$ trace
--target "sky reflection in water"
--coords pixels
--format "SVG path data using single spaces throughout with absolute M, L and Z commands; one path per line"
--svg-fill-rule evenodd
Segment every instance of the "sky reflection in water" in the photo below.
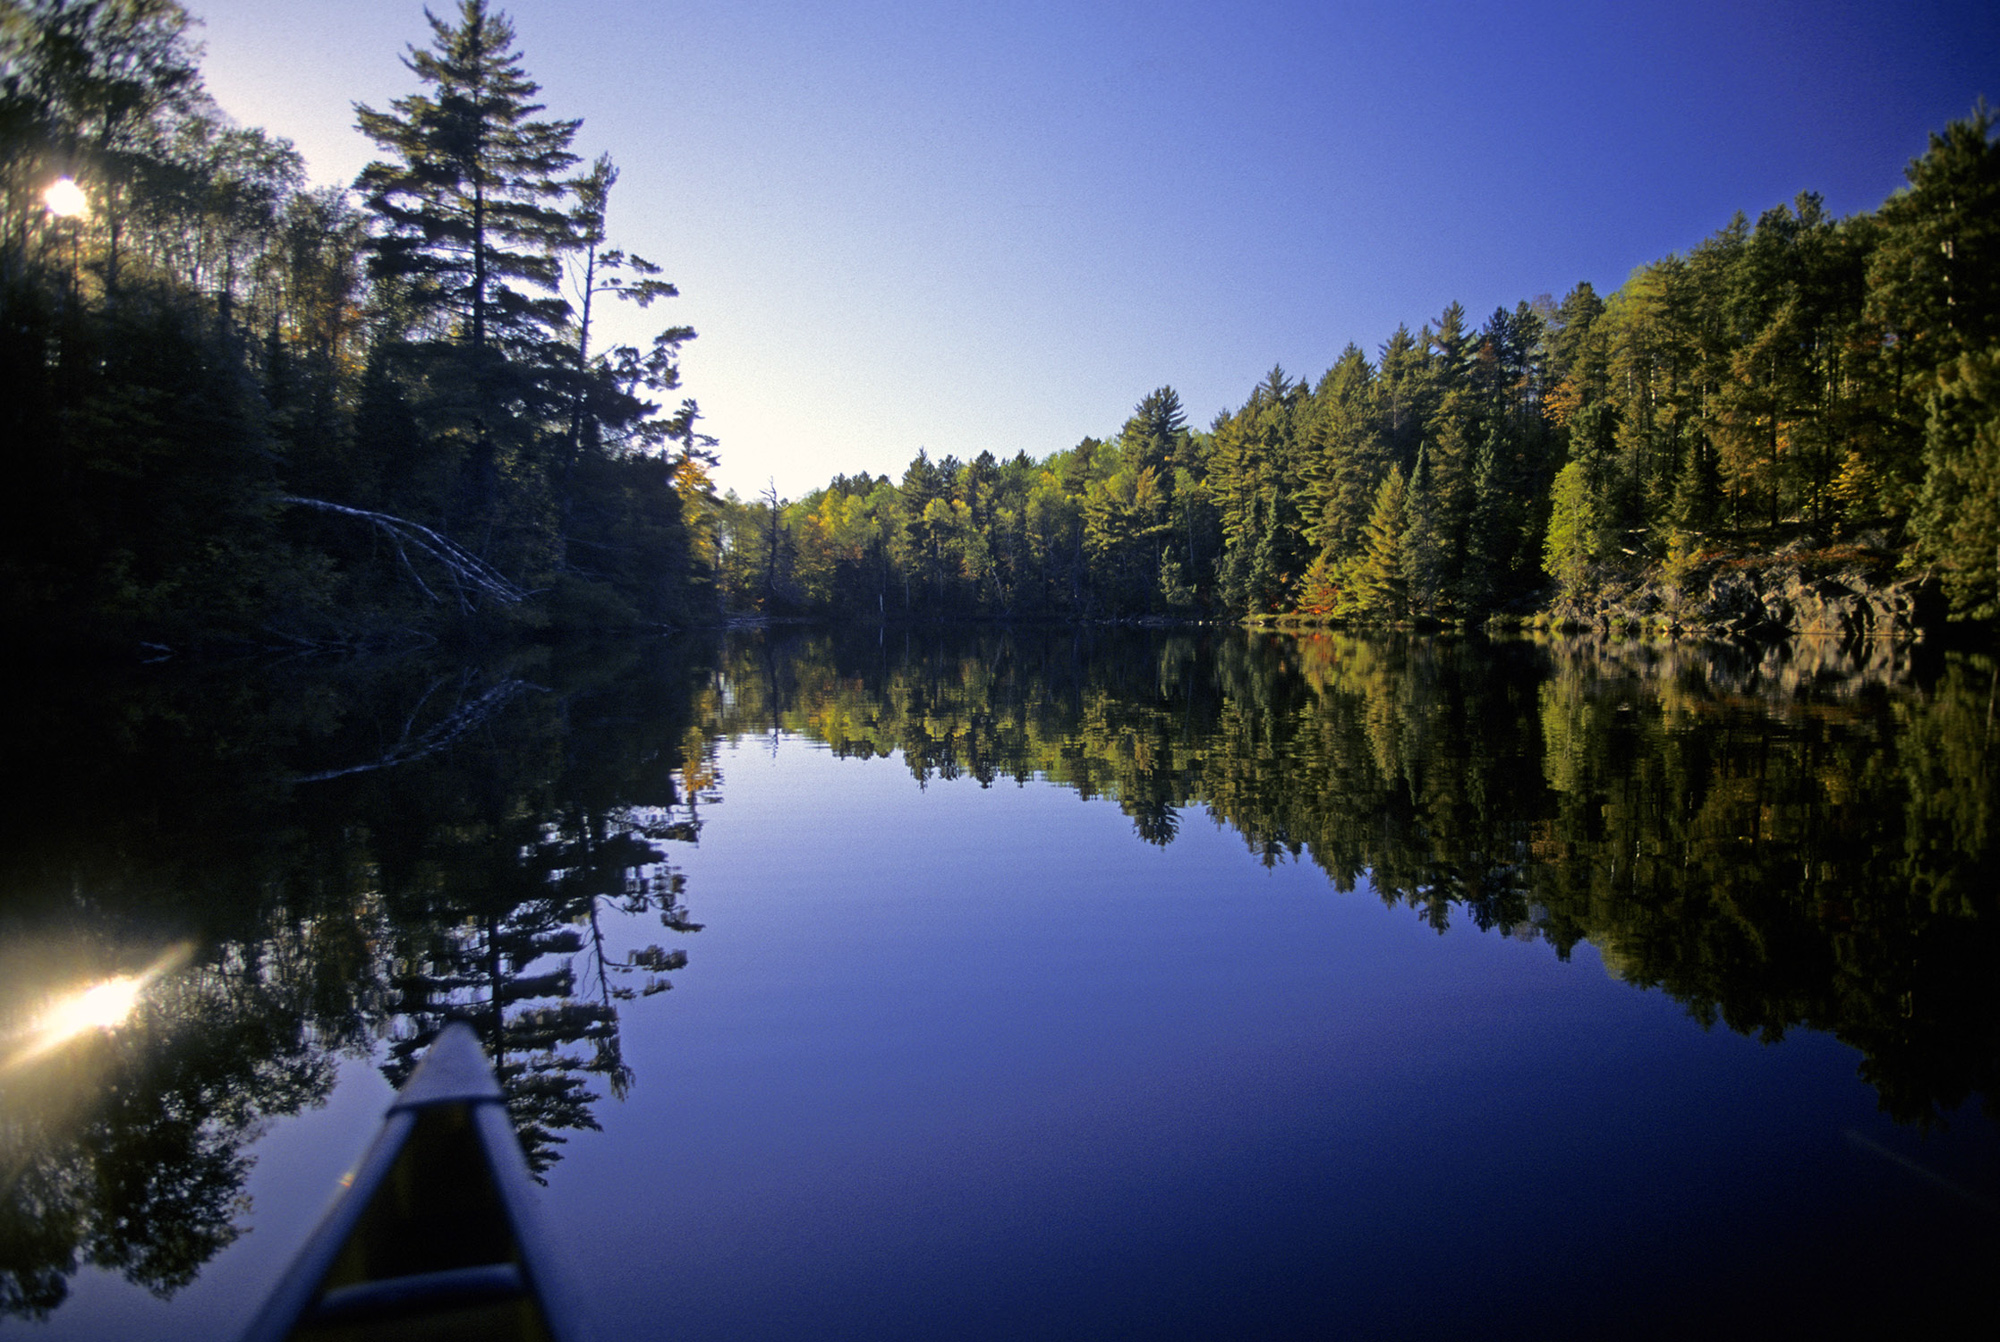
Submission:
M 1052 789 L 934 782 L 922 793 L 895 761 L 855 764 L 788 740 L 771 752 L 746 744 L 722 761 L 727 799 L 686 864 L 709 929 L 673 1003 L 675 1025 L 632 1047 L 634 1069 L 677 1093 L 637 1092 L 608 1141 L 571 1157 L 575 1228 L 642 1219 L 625 1173 L 653 1141 L 671 1151 L 669 1191 L 637 1262 L 672 1262 L 674 1327 L 688 1336 L 1161 1336 L 1593 1332 L 1652 1321 L 1811 1317 L 1854 1257 L 1896 1259 L 1898 1226 L 1936 1227 L 1935 1189 L 1845 1138 L 1851 1131 L 1915 1161 L 1960 1160 L 1990 1179 L 1992 1154 L 1977 1132 L 1920 1144 L 1882 1120 L 1847 1048 L 1807 1034 L 1774 1051 L 1726 1030 L 1700 1031 L 1673 1000 L 1616 982 L 1585 946 L 1565 965 L 1545 946 L 1461 928 L 1442 937 L 1368 899 L 1336 896 L 1311 866 L 1251 864 L 1235 834 L 1193 822 L 1168 849 L 1138 849 L 1116 810 Z M 651 1267 L 606 1284 L 613 1330 L 645 1325 Z
M 1978 733 L 1993 668 L 1956 663 L 1910 692 L 1907 668 L 1749 663 L 1405 642 L 1141 639 L 1096 649 L 1065 635 L 933 647 L 740 642 L 684 663 L 511 665 L 482 678 L 328 685 L 247 700 L 312 704 L 323 729 L 267 748 L 276 786 L 246 769 L 111 813 L 159 819 L 116 846 L 163 860 L 127 875 L 134 891 L 181 889 L 198 869 L 216 888 L 181 911 L 151 894 L 105 900 L 123 922 L 216 920 L 147 1023 L 79 1050 L 77 1067 L 126 1089 L 89 1109 L 82 1157 L 50 1135 L 35 1170 L 119 1169 L 161 1207 L 192 1205 L 145 1162 L 171 1116 L 210 1104 L 193 1188 L 216 1221 L 169 1272 L 167 1301 L 87 1268 L 46 1324 L 0 1321 L 9 1336 L 227 1336 L 300 1240 L 387 1101 L 378 1031 L 410 1037 L 418 1005 L 495 927 L 547 952 L 512 971 L 524 1023 L 568 991 L 571 1068 L 547 1075 L 599 1096 L 542 1107 L 550 1218 L 566 1232 L 607 1335 L 684 1337 L 1712 1336 L 1939 1325 L 1990 1299 L 1999 1179 L 1994 1124 L 1957 1100 L 1991 1074 L 1992 849 L 1977 842 L 1993 799 Z M 424 705 L 468 703 L 524 674 L 537 686 L 441 756 L 356 771 Z M 182 857 L 175 802 L 233 820 Z M 177 706 L 196 745 L 226 733 Z M 177 766 L 117 776 L 205 778 Z

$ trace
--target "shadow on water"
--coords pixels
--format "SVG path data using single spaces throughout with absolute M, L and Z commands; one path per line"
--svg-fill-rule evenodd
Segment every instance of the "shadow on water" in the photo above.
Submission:
M 372 1057 L 398 1082 L 447 1017 L 473 1018 L 496 1058 L 532 1168 L 544 1173 L 601 1102 L 634 1082 L 620 1045 L 620 1008 L 665 989 L 694 924 L 671 846 L 693 841 L 721 789 L 718 742 L 778 732 L 811 738 L 841 757 L 897 756 L 919 780 L 1036 781 L 1115 800 L 1146 844 L 1171 845 L 1191 813 L 1228 825 L 1255 861 L 1315 863 L 1335 893 L 1368 890 L 1440 931 L 1457 922 L 1570 950 L 1587 940 L 1618 979 L 1672 995 L 1698 1020 L 1772 1040 L 1803 1026 L 1853 1044 L 1883 1108 L 1904 1123 L 1931 1124 L 1994 1086 L 1996 1058 L 1995 662 L 1975 655 L 1849 654 L 1805 643 L 1763 654 L 1616 644 L 1067 630 L 776 632 L 713 642 L 527 651 L 472 668 L 403 660 L 116 678 L 51 674 L 10 715 L 9 757 L 31 781 L 1 845 L 0 1312 L 38 1317 L 58 1307 L 81 1264 L 110 1269 L 161 1295 L 178 1290 L 237 1235 L 249 1144 L 270 1120 L 325 1102 L 341 1058 Z M 632 948 L 606 931 L 641 915 L 661 940 Z

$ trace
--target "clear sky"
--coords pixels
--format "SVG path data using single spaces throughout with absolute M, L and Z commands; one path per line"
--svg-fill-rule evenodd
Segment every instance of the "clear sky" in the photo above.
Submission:
M 2000 94 L 2000 3 L 1794 0 L 1343 4 L 1001 3 L 793 0 L 502 0 L 551 116 L 583 117 L 579 153 L 611 152 L 623 175 L 610 205 L 613 239 L 661 264 L 683 293 L 622 331 L 636 342 L 664 323 L 696 326 L 683 371 L 722 445 L 721 482 L 751 495 L 772 478 L 789 498 L 858 469 L 899 475 L 913 455 L 1044 454 L 1116 430 L 1148 390 L 1174 385 L 1197 426 L 1242 400 L 1273 363 L 1315 379 L 1351 340 L 1372 354 L 1401 321 L 1415 327 L 1457 299 L 1474 317 L 1587 279 L 1607 294 L 1636 266 L 1690 246 L 1727 223 L 1815 189 L 1840 216 L 1879 205 L 1932 132 Z M 418 0 L 186 0 L 204 21 L 209 88 L 233 116 L 295 140 L 318 182 L 348 182 L 374 151 L 352 127 L 354 101 L 381 108 L 416 85 L 397 57 L 430 35 Z

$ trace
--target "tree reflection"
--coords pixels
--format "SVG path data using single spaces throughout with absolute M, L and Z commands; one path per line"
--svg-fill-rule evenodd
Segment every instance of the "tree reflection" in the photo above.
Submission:
M 496 1059 L 533 1169 L 548 1172 L 568 1135 L 636 1082 L 621 1045 L 621 1010 L 666 990 L 696 930 L 672 849 L 696 839 L 721 789 L 716 741 L 797 732 L 846 757 L 898 755 L 919 780 L 1045 781 L 1117 803 L 1145 843 L 1174 843 L 1192 810 L 1230 827 L 1257 862 L 1312 861 L 1340 892 L 1367 890 L 1441 930 L 1458 922 L 1570 950 L 1588 940 L 1618 978 L 1673 995 L 1700 1021 L 1776 1040 L 1799 1026 L 1831 1032 L 1862 1051 L 1862 1073 L 1898 1119 L 1925 1123 L 1995 1085 L 1996 930 L 1994 659 L 1973 655 L 1837 654 L 1810 644 L 1758 654 L 1611 644 L 1050 630 L 1006 633 L 742 637 L 720 649 L 531 651 L 469 670 L 408 660 L 104 683 L 58 674 L 24 696 L 5 728 L 11 758 L 34 763 L 36 783 L 6 816 L 0 878 L 0 1018 L 21 1029 L 50 994 L 141 972 L 168 945 L 190 946 L 189 964 L 144 991 L 131 1018 L 7 1072 L 0 1093 L 0 1312 L 36 1315 L 57 1307 L 79 1267 L 94 1263 L 165 1294 L 237 1235 L 248 1146 L 267 1119 L 324 1102 L 341 1056 L 379 1056 L 397 1081 L 448 1016 L 472 1017 Z
M 269 1119 L 325 1102 L 342 1056 L 371 1056 L 386 1037 L 385 1071 L 397 1081 L 445 1015 L 471 1013 L 485 1025 L 531 1165 L 545 1172 L 569 1129 L 596 1127 L 597 1085 L 619 1096 L 634 1082 L 619 1043 L 619 1005 L 663 989 L 683 950 L 615 943 L 602 915 L 656 913 L 668 932 L 696 932 L 665 846 L 697 834 L 696 789 L 715 789 L 712 746 L 693 724 L 706 658 L 592 650 L 568 658 L 545 652 L 468 672 L 404 660 L 125 680 L 61 673 L 28 690 L 8 726 L 10 758 L 38 764 L 37 786 L 9 814 L 0 861 L 0 1021 L 13 1035 L 34 1022 L 50 995 L 141 972 L 165 944 L 191 947 L 187 965 L 148 984 L 127 1020 L 94 1024 L 0 1077 L 0 1313 L 43 1315 L 60 1304 L 77 1269 L 94 1264 L 162 1295 L 178 1289 L 239 1232 L 249 1145 Z
M 84 1263 L 120 1273 L 156 1294 L 168 1294 L 189 1282 L 214 1253 L 235 1239 L 247 1159 L 241 1151 L 266 1118 L 325 1101 L 338 1057 L 361 1043 L 339 1013 L 327 1014 L 312 975 L 291 975 L 282 968 L 313 956 L 323 930 L 314 920 L 277 919 L 264 937 L 203 963 L 148 981 L 129 1014 L 114 1025 L 82 1029 L 61 1045 L 7 1067 L 0 1090 L 0 1312 L 40 1316 L 62 1303 L 70 1276 Z M 45 925 L 36 936 L 5 938 L 6 1022 L 13 1037 L 43 996 L 135 969 L 115 948 L 126 939 L 101 927 L 54 936 Z
M 1258 861 L 1312 860 L 1342 892 L 1365 886 L 1441 931 L 1463 918 L 1484 930 L 1548 940 L 1562 956 L 1587 939 L 1619 978 L 1678 998 L 1698 1020 L 1774 1040 L 1800 1026 L 1831 1032 L 1864 1052 L 1863 1073 L 1898 1120 L 1923 1123 L 1994 1087 L 2000 1016 L 1992 986 L 2000 957 L 1996 904 L 1993 658 L 1800 643 L 1765 650 L 1380 637 L 1062 633 L 914 637 L 892 645 L 805 634 L 731 649 L 723 670 L 726 735 L 783 729 L 823 740 L 838 754 L 901 755 L 917 777 L 1038 778 L 1118 801 L 1145 842 L 1170 843 L 1193 806 L 1235 830 Z

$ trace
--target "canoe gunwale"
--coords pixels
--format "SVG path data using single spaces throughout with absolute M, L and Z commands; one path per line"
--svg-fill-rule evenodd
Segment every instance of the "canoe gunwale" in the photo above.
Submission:
M 470 1025 L 455 1021 L 435 1039 L 420 1066 L 391 1105 L 375 1138 L 242 1337 L 240 1342 L 283 1342 L 302 1329 L 392 1315 L 397 1310 L 516 1299 L 533 1301 L 553 1342 L 585 1342 L 586 1334 L 533 1196 L 534 1185 L 498 1084 Z M 391 1277 L 328 1290 L 323 1286 L 426 1112 L 454 1107 L 464 1109 L 515 1245 L 517 1261 Z

